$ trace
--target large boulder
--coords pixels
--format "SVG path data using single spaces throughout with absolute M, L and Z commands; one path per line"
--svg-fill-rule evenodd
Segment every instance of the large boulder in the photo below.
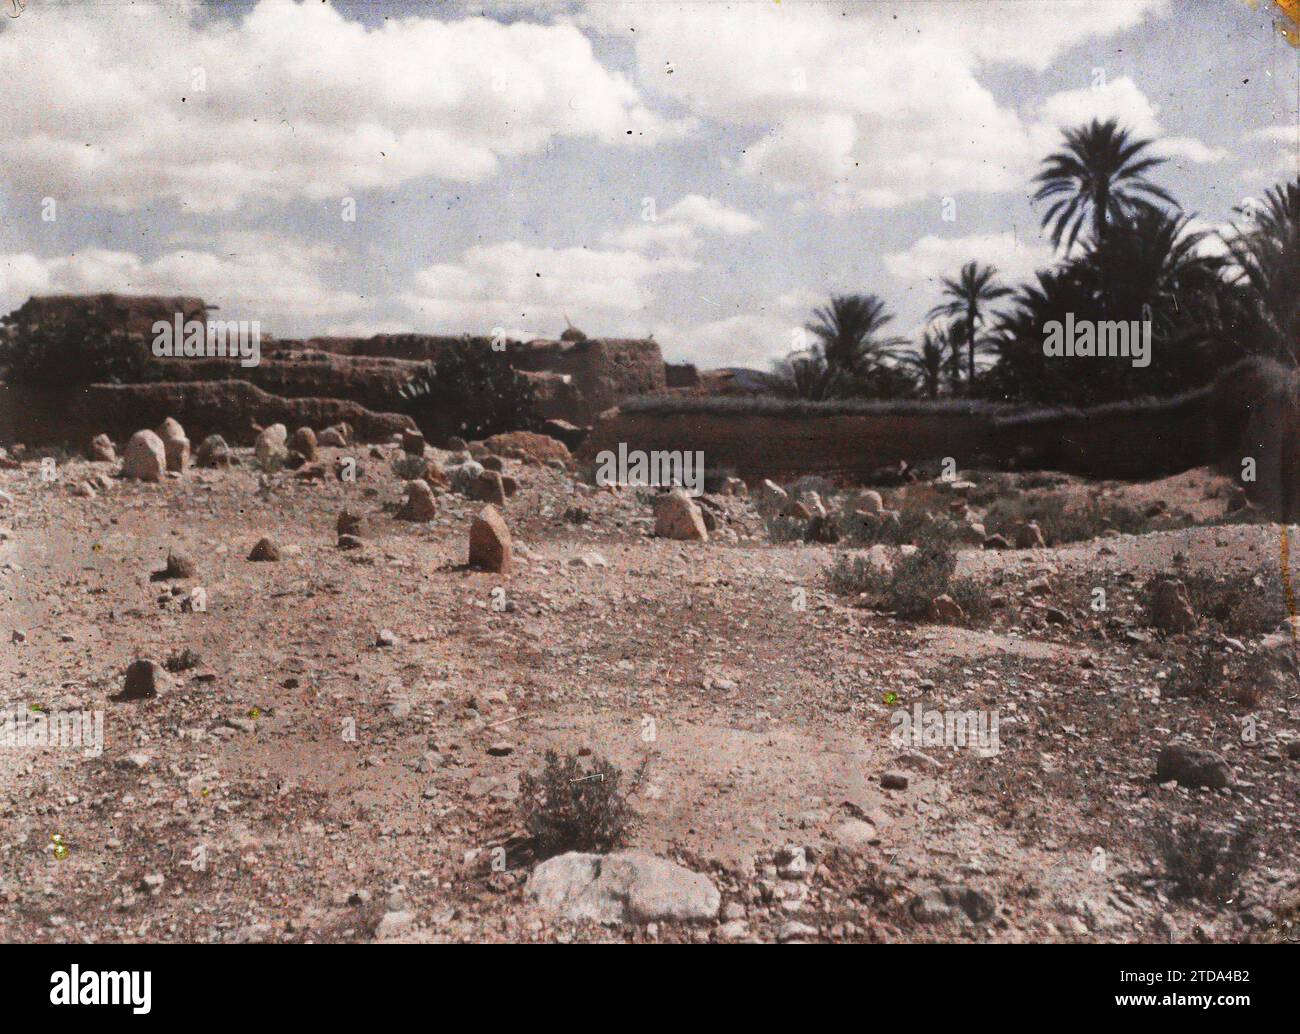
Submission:
M 122 473 L 122 477 L 154 482 L 162 480 L 167 469 L 165 444 L 153 431 L 142 430 L 135 433 L 128 442 L 124 453 Z
M 497 573 L 509 573 L 513 565 L 513 546 L 509 530 L 497 509 L 489 503 L 471 521 L 469 540 L 469 566 Z
M 526 886 L 531 897 L 544 908 L 570 919 L 606 923 L 710 920 L 718 915 L 721 893 L 707 876 L 643 852 L 622 852 L 606 855 L 572 852 L 546 860 L 534 869 Z
M 1222 757 L 1214 752 L 1180 741 L 1165 745 L 1157 759 L 1157 780 L 1161 782 L 1175 781 L 1183 786 L 1218 789 L 1235 784 L 1235 774 L 1230 764 Z
M 701 511 L 684 489 L 678 488 L 655 498 L 655 534 L 660 537 L 688 541 L 708 541 L 708 535 Z

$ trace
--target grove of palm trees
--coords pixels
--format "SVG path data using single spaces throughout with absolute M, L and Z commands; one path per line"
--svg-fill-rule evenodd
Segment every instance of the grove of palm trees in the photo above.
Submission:
M 1065 131 L 1061 148 L 1047 156 L 1031 186 L 1043 227 L 1057 250 L 1053 263 L 1025 283 L 1008 283 L 994 266 L 973 255 L 952 277 L 945 277 L 918 343 L 884 333 L 893 318 L 884 301 L 872 294 L 838 295 L 816 311 L 807 329 L 816 341 L 776 365 L 771 384 L 780 393 L 810 399 L 857 397 L 895 398 L 952 396 L 1029 403 L 1078 405 L 1172 396 L 1209 384 L 1219 372 L 1250 356 L 1268 357 L 1293 368 L 1300 357 L 1300 179 L 1268 187 L 1261 203 L 1238 207 L 1229 225 L 1208 230 L 1156 181 L 1164 159 L 1150 153 L 1151 141 L 1135 137 L 1116 121 L 1095 121 Z M 1153 357 L 1149 367 L 1044 354 L 1045 327 L 1071 314 L 1076 321 L 1150 321 Z

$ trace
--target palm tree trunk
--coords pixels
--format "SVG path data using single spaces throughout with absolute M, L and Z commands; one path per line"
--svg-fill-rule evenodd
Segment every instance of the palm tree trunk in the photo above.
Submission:
M 974 312 L 968 314 L 967 323 L 968 367 L 968 388 L 973 392 L 975 377 L 975 325 Z

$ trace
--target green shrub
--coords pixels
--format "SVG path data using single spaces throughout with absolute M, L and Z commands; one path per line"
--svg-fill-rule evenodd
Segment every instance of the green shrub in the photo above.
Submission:
M 577 754 L 567 754 L 562 758 L 553 750 L 547 750 L 540 774 L 523 773 L 520 780 L 519 807 L 523 823 L 540 858 L 570 851 L 605 852 L 622 843 L 635 816 L 629 800 L 643 781 L 648 765 L 648 756 L 625 789 L 621 768 L 601 757 L 582 758 Z
M 517 430 L 539 430 L 541 422 L 532 382 L 510 366 L 504 353 L 495 351 L 487 339 L 465 338 L 451 344 L 399 391 L 398 408 L 412 417 L 420 428 L 436 440 L 453 434 L 471 441 Z
M 28 319 L 26 306 L 5 318 L 5 330 L 0 336 L 0 369 L 9 383 L 45 388 L 59 388 L 92 383 L 133 383 L 142 379 L 149 360 L 149 347 L 141 336 L 130 334 L 114 325 L 102 307 L 74 305 L 41 313 L 40 319 Z

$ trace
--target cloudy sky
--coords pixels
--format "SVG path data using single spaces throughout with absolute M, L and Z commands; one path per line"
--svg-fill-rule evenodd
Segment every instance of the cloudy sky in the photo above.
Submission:
M 559 334 L 567 317 L 592 336 L 656 336 L 668 357 L 710 365 L 762 365 L 787 351 L 811 307 L 831 293 L 875 291 L 891 305 L 897 333 L 913 333 L 936 298 L 935 280 L 975 257 L 1019 278 L 1051 260 L 1026 185 L 1064 126 L 1115 114 L 1170 159 L 1156 177 L 1208 226 L 1225 223 L 1235 206 L 1300 170 L 1300 52 L 1281 37 L 1271 0 L 944 0 L 940 2 L 448 3 L 74 1 L 0 0 L 0 65 L 6 83 L 0 121 L 0 313 L 34 293 L 101 290 L 195 294 L 280 336 L 398 331 Z

